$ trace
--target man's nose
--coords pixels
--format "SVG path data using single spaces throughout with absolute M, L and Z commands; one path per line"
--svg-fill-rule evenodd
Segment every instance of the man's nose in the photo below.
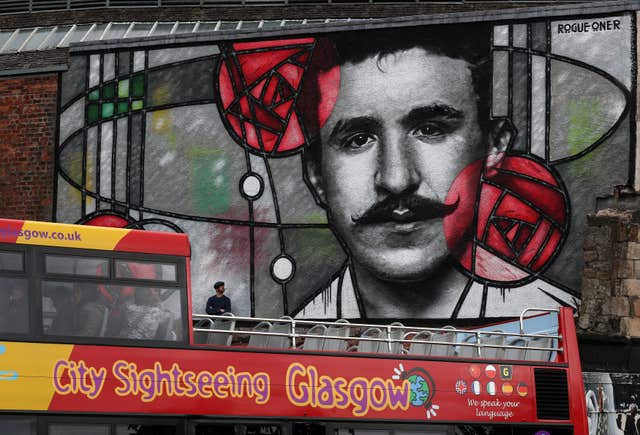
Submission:
M 412 154 L 409 144 L 400 138 L 388 138 L 379 149 L 378 166 L 375 176 L 376 189 L 385 194 L 397 194 L 415 191 L 419 187 L 420 178 L 415 166 L 415 159 Z

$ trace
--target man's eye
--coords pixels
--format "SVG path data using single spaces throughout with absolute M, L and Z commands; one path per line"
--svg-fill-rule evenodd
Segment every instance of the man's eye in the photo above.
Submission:
M 375 141 L 375 137 L 369 134 L 361 133 L 350 137 L 345 142 L 345 147 L 355 149 L 361 148 L 370 144 Z
M 417 128 L 413 131 L 413 135 L 420 137 L 436 137 L 441 136 L 445 134 L 445 130 L 438 125 L 428 124 L 429 125 L 424 125 Z

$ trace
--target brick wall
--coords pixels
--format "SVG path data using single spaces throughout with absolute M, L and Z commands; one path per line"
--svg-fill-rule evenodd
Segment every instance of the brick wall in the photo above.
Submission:
M 57 74 L 48 74 L 35 76 L 25 76 L 17 78 L 0 78 L 0 217 L 28 219 L 50 220 L 52 215 L 52 196 L 56 116 Z
M 596 334 L 632 337 L 640 337 L 640 213 L 606 209 L 588 217 L 584 246 L 584 256 L 585 264 L 583 273 L 580 314 L 578 325 L 579 333 Z

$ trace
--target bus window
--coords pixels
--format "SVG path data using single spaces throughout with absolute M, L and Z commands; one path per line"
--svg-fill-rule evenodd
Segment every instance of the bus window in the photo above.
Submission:
M 175 425 L 140 424 L 117 424 L 115 435 L 174 435 L 177 433 Z
M 9 416 L 0 416 L 0 433 L 4 434 L 19 435 L 36 435 L 36 423 L 35 418 L 28 418 Z
M 53 281 L 43 281 L 43 317 L 44 333 L 49 335 L 68 336 L 102 337 L 170 341 L 182 340 L 183 335 L 182 327 L 180 289 L 169 289 L 145 287 L 136 287 L 105 284 Z
M 295 423 L 293 429 L 293 435 L 325 435 L 326 431 L 326 427 L 324 425 L 315 423 Z M 353 435 L 352 433 L 349 435 Z
M 109 425 L 103 424 L 66 424 L 57 423 L 49 425 L 49 435 L 110 435 L 110 429 Z
M 99 258 L 57 255 L 45 255 L 45 272 L 51 274 L 61 274 L 87 276 L 107 277 L 109 273 L 108 263 L 108 259 L 104 258 Z
M 335 435 L 448 435 L 452 433 L 453 429 L 452 427 L 438 426 L 432 426 L 414 430 L 388 427 L 388 429 L 379 429 L 362 427 L 352 428 L 341 428 L 335 430 Z
M 210 423 L 195 424 L 195 435 L 281 435 L 284 434 L 280 425 L 266 424 L 250 424 Z
M 27 333 L 29 329 L 29 303 L 27 279 L 1 277 L 0 275 L 0 333 Z
M 22 252 L 9 251 L 0 251 L 0 271 L 24 271 L 24 261 Z
M 175 264 L 147 262 L 116 260 L 116 278 L 123 278 L 140 279 L 155 280 L 171 282 L 176 282 L 177 278 L 177 268 Z

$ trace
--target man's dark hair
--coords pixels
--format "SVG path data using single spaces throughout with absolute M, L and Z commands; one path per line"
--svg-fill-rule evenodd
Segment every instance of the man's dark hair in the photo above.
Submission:
M 318 61 L 313 64 L 323 63 L 322 67 L 311 68 L 305 78 L 306 84 L 300 105 L 305 116 L 305 123 L 307 130 L 313 138 L 310 147 L 310 156 L 314 161 L 319 162 L 321 149 L 318 136 L 319 130 L 317 110 L 310 101 L 317 103 L 320 92 L 317 88 L 317 74 L 333 66 L 349 63 L 358 63 L 372 57 L 377 57 L 378 61 L 391 54 L 416 48 L 421 48 L 430 53 L 463 60 L 469 64 L 472 76 L 472 81 L 477 100 L 479 126 L 483 132 L 488 133 L 490 126 L 491 76 L 491 38 L 492 26 L 483 23 L 459 25 L 443 25 L 346 32 L 331 34 L 326 38 L 334 48 L 335 56 L 334 64 Z M 443 86 L 454 86 L 455 84 L 443 83 Z M 321 57 L 327 50 L 320 50 Z

